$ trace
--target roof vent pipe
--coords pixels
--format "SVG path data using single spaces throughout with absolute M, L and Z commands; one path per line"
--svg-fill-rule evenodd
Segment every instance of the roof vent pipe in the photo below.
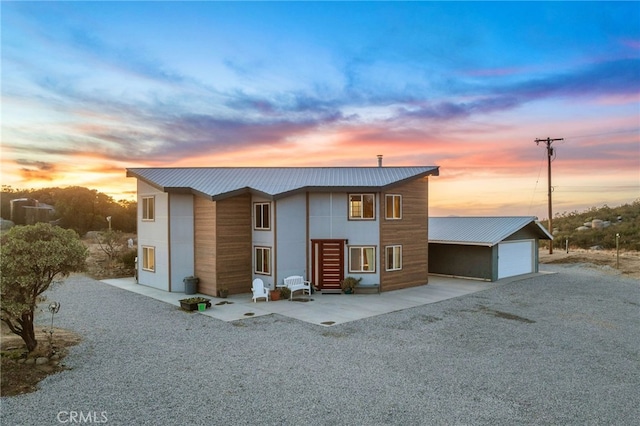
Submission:
M 382 167 L 382 163 L 383 155 L 378 154 L 377 156 L 378 162 L 378 167 Z

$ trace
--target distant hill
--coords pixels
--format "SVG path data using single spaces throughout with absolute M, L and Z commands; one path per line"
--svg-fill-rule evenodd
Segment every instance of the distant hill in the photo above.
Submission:
M 570 248 L 589 248 L 616 249 L 616 234 L 619 234 L 619 248 L 626 250 L 640 250 L 640 199 L 636 199 L 633 203 L 615 207 L 604 206 L 600 207 L 593 207 L 581 213 L 576 211 L 569 213 L 556 214 L 553 220 L 554 236 L 554 248 L 563 249 L 568 237 Z

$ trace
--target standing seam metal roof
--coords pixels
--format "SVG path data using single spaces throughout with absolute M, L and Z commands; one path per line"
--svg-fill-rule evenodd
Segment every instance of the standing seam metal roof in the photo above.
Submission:
M 127 168 L 127 176 L 140 179 L 166 192 L 177 191 L 190 191 L 218 199 L 243 191 L 255 191 L 274 198 L 305 189 L 355 188 L 380 189 L 410 179 L 431 175 L 437 176 L 439 172 L 438 166 L 417 166 L 413 167 L 331 167 L 315 168 L 275 167 L 203 168 Z
M 510 216 L 506 217 L 429 217 L 429 242 L 434 243 L 459 244 L 473 245 L 494 246 L 519 230 L 532 224 L 543 239 L 554 239 L 551 235 L 541 226 L 533 216 Z

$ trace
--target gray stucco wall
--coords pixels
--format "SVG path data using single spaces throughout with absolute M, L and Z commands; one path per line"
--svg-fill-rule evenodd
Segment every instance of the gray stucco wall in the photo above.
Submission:
M 293 275 L 299 275 L 308 278 L 307 263 L 307 238 L 306 219 L 307 215 L 306 198 L 306 194 L 299 194 L 273 202 L 276 207 L 274 211 L 276 220 L 277 240 L 275 278 L 276 284 L 282 284 L 285 277 Z
M 169 199 L 170 223 L 169 227 L 170 239 L 170 259 L 171 264 L 170 271 L 170 287 L 172 292 L 184 292 L 184 285 L 183 278 L 194 275 L 194 238 L 193 195 L 189 194 L 169 194 Z

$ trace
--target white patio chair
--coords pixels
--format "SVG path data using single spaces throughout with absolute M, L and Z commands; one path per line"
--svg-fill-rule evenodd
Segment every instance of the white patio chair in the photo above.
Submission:
M 268 303 L 269 297 L 269 292 L 267 288 L 265 288 L 262 279 L 258 278 L 256 278 L 253 282 L 252 288 L 253 296 L 252 298 L 254 302 L 255 303 L 258 298 L 264 298 Z

